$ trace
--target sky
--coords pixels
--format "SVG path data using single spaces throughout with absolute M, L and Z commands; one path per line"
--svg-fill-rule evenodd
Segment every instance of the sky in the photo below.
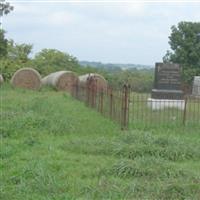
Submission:
M 14 7 L 14 11 L 3 17 L 2 22 L 3 27 L 6 31 L 6 37 L 13 40 L 17 43 L 24 43 L 33 44 L 33 49 L 32 56 L 44 48 L 51 48 L 66 52 L 76 57 L 80 60 L 94 61 L 106 63 L 128 63 L 149 65 L 153 65 L 157 62 L 162 61 L 162 58 L 170 47 L 168 43 L 172 25 L 176 25 L 181 21 L 187 21 L 200 22 L 200 2 L 190 1 L 147 2 L 147 1 L 94 1 L 67 1 L 29 0 L 25 1 L 15 0 L 9 1 Z

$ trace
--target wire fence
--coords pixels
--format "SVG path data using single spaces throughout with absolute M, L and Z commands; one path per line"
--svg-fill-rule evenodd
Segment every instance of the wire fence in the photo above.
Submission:
M 92 108 L 99 112 L 104 116 L 109 118 L 120 124 L 122 129 L 125 129 L 137 127 L 154 127 L 159 126 L 166 127 L 189 126 L 200 126 L 200 95 L 198 92 L 200 88 L 196 86 L 194 90 L 187 90 L 184 95 L 183 99 L 166 99 L 165 97 L 158 99 L 151 99 L 151 93 L 140 93 L 133 91 L 129 85 L 125 84 L 122 88 L 117 90 L 110 87 L 102 88 L 93 83 L 95 81 L 89 81 L 84 85 L 80 85 L 78 84 L 73 87 L 72 92 L 73 97 L 85 103 L 87 106 Z

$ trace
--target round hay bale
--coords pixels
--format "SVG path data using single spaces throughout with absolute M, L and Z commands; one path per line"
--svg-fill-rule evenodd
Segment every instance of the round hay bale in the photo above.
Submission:
M 87 74 L 79 76 L 79 82 L 81 86 L 85 86 L 89 84 L 94 86 L 98 89 L 96 90 L 106 90 L 108 85 L 107 86 L 107 82 L 104 77 L 98 74 L 94 73 L 89 73 L 91 74 Z
M 22 68 L 18 70 L 17 70 L 12 77 L 11 82 L 11 84 L 15 87 L 23 88 L 26 89 L 39 90 L 41 86 L 41 77 L 39 73 L 35 70 L 31 68 Z
M 4 81 L 3 77 L 0 73 L 0 85 L 2 85 Z
M 50 74 L 42 79 L 42 83 L 43 85 L 47 85 L 52 87 L 59 91 L 66 91 L 70 92 L 74 90 L 73 89 L 78 83 L 78 77 L 74 72 L 68 71 L 59 71 Z

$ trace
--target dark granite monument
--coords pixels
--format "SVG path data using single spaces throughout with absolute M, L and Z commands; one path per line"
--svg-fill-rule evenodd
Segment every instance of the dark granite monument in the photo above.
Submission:
M 156 63 L 155 70 L 155 76 L 154 85 L 154 89 L 152 89 L 151 98 L 154 99 L 172 99 L 179 100 L 183 99 L 184 94 L 182 90 L 181 89 L 181 68 L 178 64 L 160 63 Z

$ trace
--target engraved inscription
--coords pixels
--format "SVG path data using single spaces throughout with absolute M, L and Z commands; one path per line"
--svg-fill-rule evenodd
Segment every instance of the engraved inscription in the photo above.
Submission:
M 177 64 L 176 64 L 156 63 L 155 73 L 154 88 L 152 91 L 152 98 L 159 99 L 183 99 L 183 95 L 184 95 L 183 91 L 181 89 L 181 69 L 179 65 Z
M 181 73 L 179 65 L 175 64 L 170 64 L 158 63 L 156 64 L 155 81 L 155 88 L 160 89 L 180 89 L 181 85 Z

